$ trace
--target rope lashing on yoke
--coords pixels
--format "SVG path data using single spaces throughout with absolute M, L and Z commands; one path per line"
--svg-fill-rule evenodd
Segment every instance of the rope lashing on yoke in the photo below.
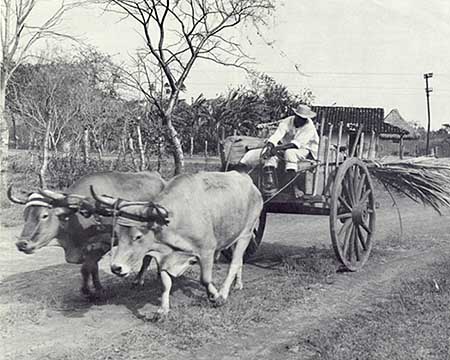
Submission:
M 115 237 L 114 229 L 116 224 L 127 226 L 140 226 L 144 223 L 150 224 L 152 221 L 164 226 L 169 224 L 169 213 L 163 206 L 155 204 L 152 202 L 140 202 L 127 201 L 119 198 L 115 198 L 104 195 L 103 196 L 111 198 L 111 203 L 101 199 L 95 192 L 93 186 L 90 187 L 93 198 L 96 200 L 95 206 L 97 211 L 106 213 L 113 218 L 113 223 L 111 237 L 111 249 L 114 247 Z M 146 209 L 144 214 L 137 214 L 124 210 L 126 208 L 133 206 L 142 206 Z

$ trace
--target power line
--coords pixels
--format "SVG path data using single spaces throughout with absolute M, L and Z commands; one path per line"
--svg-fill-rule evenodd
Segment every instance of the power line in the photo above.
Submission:
M 317 86 L 312 86 L 312 88 L 323 89 L 355 89 L 378 90 L 408 90 L 415 91 L 413 90 L 422 91 L 423 88 L 399 87 L 390 87 L 368 86 L 338 86 L 334 85 L 324 86 L 319 85 Z M 190 85 L 216 86 L 217 80 L 209 82 L 196 82 L 188 81 L 187 84 Z M 441 92 L 450 92 L 450 88 L 448 89 L 445 88 L 441 89 L 436 89 L 435 87 L 435 91 Z M 283 83 L 286 85 L 296 85 L 293 83 Z M 409 94 L 418 94 L 416 93 L 406 93 Z
M 343 72 L 321 71 L 305 71 L 304 74 L 317 75 L 345 76 L 413 76 L 415 77 L 421 74 L 420 72 L 414 73 L 409 73 L 387 72 Z M 298 74 L 298 71 L 292 71 L 268 70 L 260 69 L 261 72 L 272 74 Z M 211 74 L 220 73 L 229 73 L 229 70 L 207 70 L 193 69 L 192 72 L 211 73 Z M 439 76 L 450 77 L 450 73 L 434 73 L 434 77 Z

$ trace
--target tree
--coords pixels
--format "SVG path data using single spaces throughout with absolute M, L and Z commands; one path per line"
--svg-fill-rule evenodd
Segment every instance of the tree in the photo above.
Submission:
M 33 132 L 39 134 L 42 142 L 42 148 L 43 161 L 40 174 L 41 186 L 45 186 L 45 180 L 50 148 L 56 150 L 60 141 L 63 137 L 66 129 L 76 118 L 81 110 L 78 96 L 79 85 L 82 80 L 78 66 L 55 62 L 30 65 L 23 65 L 18 68 L 12 79 L 9 89 L 8 100 L 10 109 L 21 118 Z
M 99 53 L 94 49 L 79 49 L 78 54 L 61 56 L 31 64 L 26 64 L 18 66 L 9 83 L 7 101 L 8 107 L 13 115 L 24 123 L 28 132 L 39 138 L 44 160 L 40 177 L 45 180 L 46 161 L 50 149 L 57 151 L 61 142 L 66 143 L 70 142 L 72 153 L 82 145 L 85 163 L 88 159 L 88 151 L 92 140 L 101 157 L 105 137 L 109 136 L 111 128 L 118 119 L 126 116 L 124 102 L 118 97 L 115 87 L 116 67 L 112 65 L 109 58 Z M 118 136 L 118 130 L 112 131 Z
M 32 14 L 36 11 L 38 0 L 2 0 L 0 7 L 1 8 L 0 19 L 0 51 L 1 55 L 0 74 L 0 186 L 1 200 L 3 200 L 6 183 L 7 156 L 9 137 L 9 130 L 6 118 L 5 107 L 6 90 L 9 80 L 18 66 L 26 60 L 29 55 L 30 49 L 39 41 L 46 38 L 64 35 L 58 32 L 57 28 L 65 12 L 71 8 L 79 5 L 79 3 L 62 1 L 57 9 L 44 21 L 40 24 L 32 24 L 30 19 Z
M 199 60 L 211 61 L 222 65 L 243 68 L 248 65 L 249 59 L 245 54 L 241 46 L 233 37 L 236 27 L 250 22 L 263 23 L 264 19 L 274 9 L 273 0 L 132 0 L 108 0 L 114 11 L 121 11 L 140 25 L 145 42 L 145 48 L 139 51 L 137 57 L 137 71 L 128 73 L 134 84 L 158 110 L 173 149 L 176 175 L 184 169 L 184 159 L 181 141 L 173 122 L 173 115 L 186 81 L 195 63 Z M 161 85 L 167 83 L 167 97 L 159 96 L 165 92 L 156 90 L 157 79 L 163 79 Z

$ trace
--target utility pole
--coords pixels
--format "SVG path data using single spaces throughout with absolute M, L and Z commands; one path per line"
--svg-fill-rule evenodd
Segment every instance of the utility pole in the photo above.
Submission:
M 431 96 L 429 95 L 433 90 L 433 89 L 429 87 L 428 79 L 433 77 L 433 73 L 427 73 L 423 75 L 426 83 L 426 87 L 425 89 L 427 101 L 427 107 L 428 123 L 427 130 L 426 149 L 426 155 L 430 154 L 429 148 L 430 128 L 431 123 L 430 106 L 429 97 Z

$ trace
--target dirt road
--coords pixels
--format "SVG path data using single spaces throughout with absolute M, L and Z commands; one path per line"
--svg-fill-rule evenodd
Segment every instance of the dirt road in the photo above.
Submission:
M 95 303 L 89 302 L 78 293 L 79 281 L 78 266 L 64 264 L 61 249 L 47 248 L 32 256 L 21 254 L 13 248 L 13 237 L 18 234 L 19 228 L 4 229 L 0 235 L 0 273 L 1 348 L 5 359 L 139 359 L 149 357 L 156 359 L 177 359 L 181 358 L 204 359 L 267 359 L 314 358 L 310 348 L 294 346 L 300 338 L 315 329 L 325 328 L 347 314 L 369 308 L 374 300 L 382 299 L 399 278 L 413 277 L 416 270 L 450 255 L 450 215 L 438 216 L 430 210 L 405 202 L 402 207 L 404 232 L 402 241 L 398 236 L 398 221 L 387 200 L 378 213 L 377 249 L 365 268 L 359 273 L 335 273 L 336 266 L 331 257 L 327 218 L 278 215 L 270 217 L 259 259 L 244 268 L 244 291 L 232 293 L 229 303 L 224 308 L 214 309 L 208 305 L 202 288 L 197 284 L 195 272 L 189 273 L 176 284 L 173 294 L 173 315 L 163 324 L 144 323 L 137 315 L 144 311 L 156 309 L 161 291 L 158 280 L 153 273 L 149 274 L 144 289 L 129 289 L 130 283 L 109 275 L 107 258 L 102 261 L 102 279 L 107 289 L 106 300 Z M 303 278 L 313 273 L 293 273 L 276 263 L 275 259 L 292 253 L 309 264 L 320 263 L 317 272 L 323 272 L 323 277 L 307 281 Z M 223 278 L 226 268 L 226 264 L 217 264 L 217 279 Z

